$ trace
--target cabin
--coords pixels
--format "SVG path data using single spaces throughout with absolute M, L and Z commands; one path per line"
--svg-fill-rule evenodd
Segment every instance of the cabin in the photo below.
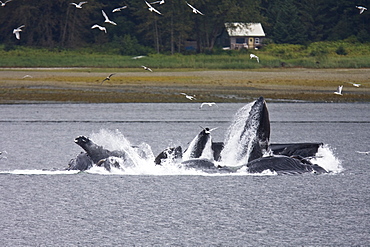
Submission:
M 262 46 L 262 42 L 265 37 L 265 33 L 262 27 L 261 23 L 249 23 L 233 22 L 231 23 L 225 23 L 225 27 L 230 41 L 230 49 L 234 50 L 238 50 L 243 48 L 248 49 L 257 49 Z

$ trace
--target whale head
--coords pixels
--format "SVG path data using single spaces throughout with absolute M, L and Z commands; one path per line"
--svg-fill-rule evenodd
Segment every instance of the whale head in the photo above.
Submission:
M 240 109 L 238 111 L 235 115 L 232 123 L 228 130 L 224 143 L 225 143 L 224 147 L 221 153 L 221 160 L 233 165 L 238 165 L 245 164 L 255 159 L 262 157 L 269 149 L 270 127 L 269 115 L 264 97 L 260 97 L 255 101 L 246 105 Z
M 84 149 L 86 148 L 84 147 L 91 146 L 92 144 L 92 142 L 88 137 L 84 136 L 78 136 L 78 137 L 74 139 L 76 140 L 74 140 L 76 144 L 80 146 Z

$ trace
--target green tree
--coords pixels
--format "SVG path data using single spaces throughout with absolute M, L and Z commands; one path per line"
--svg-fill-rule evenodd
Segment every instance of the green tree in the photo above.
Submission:
M 279 0 L 275 1 L 270 10 L 271 18 L 269 19 L 275 22 L 272 32 L 272 39 L 277 43 L 303 44 L 307 42 L 307 38 L 306 31 L 304 27 L 298 14 L 298 9 L 295 5 L 293 0 Z

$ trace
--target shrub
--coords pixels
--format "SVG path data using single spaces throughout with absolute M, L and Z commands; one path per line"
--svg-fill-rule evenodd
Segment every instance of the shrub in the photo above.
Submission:
M 341 55 L 347 55 L 347 53 L 344 47 L 342 46 L 344 45 L 340 45 L 336 50 L 336 52 L 335 50 L 336 54 Z

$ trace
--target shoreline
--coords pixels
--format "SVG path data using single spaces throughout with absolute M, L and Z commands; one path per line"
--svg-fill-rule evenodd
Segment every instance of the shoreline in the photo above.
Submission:
M 197 96 L 197 102 L 214 102 L 223 103 L 246 102 L 261 96 L 276 102 L 370 102 L 370 69 L 316 69 L 294 68 L 240 70 L 173 70 L 160 69 L 150 72 L 139 69 L 73 67 L 56 68 L 0 68 L 0 104 L 35 103 L 135 103 L 174 103 L 193 102 L 180 95 L 181 92 Z M 342 97 L 334 94 L 339 85 L 344 85 Z M 101 84 L 102 80 L 110 73 L 115 73 L 110 80 Z M 352 86 L 350 82 L 362 84 L 359 88 Z

